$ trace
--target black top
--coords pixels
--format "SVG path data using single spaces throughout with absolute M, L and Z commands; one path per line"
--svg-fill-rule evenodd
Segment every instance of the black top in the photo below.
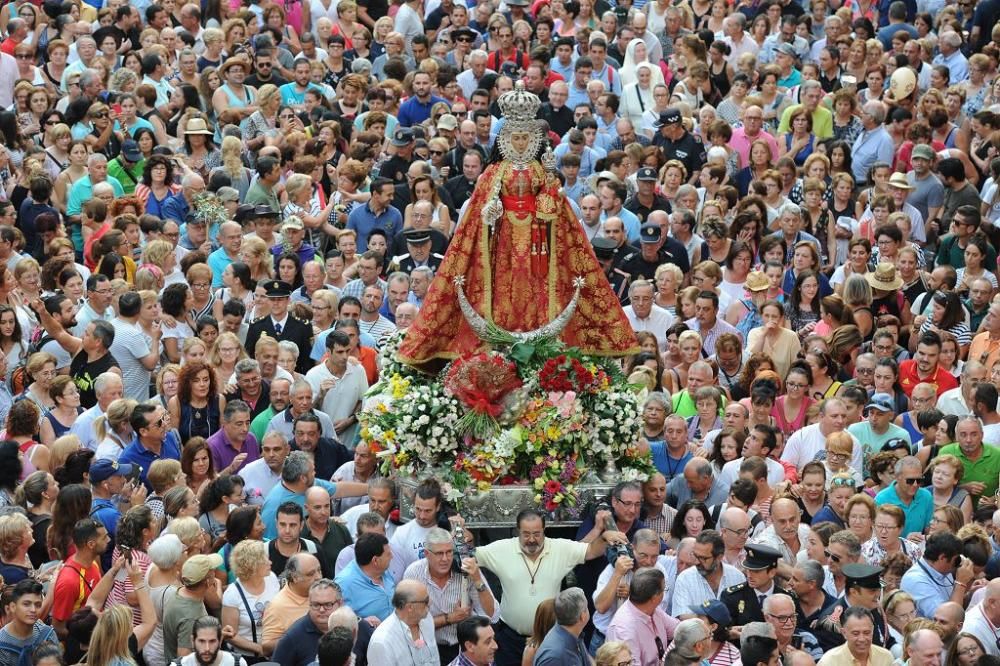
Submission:
M 97 404 L 94 385 L 98 376 L 114 368 L 121 367 L 110 352 L 91 363 L 87 363 L 87 352 L 81 351 L 72 359 L 70 367 L 70 374 L 80 393 L 81 406 L 88 409 Z

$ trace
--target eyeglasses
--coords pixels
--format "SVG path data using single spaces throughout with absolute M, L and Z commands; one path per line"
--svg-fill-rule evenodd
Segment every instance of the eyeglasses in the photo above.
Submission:
M 974 645 L 963 649 L 956 650 L 958 655 L 967 656 L 971 656 L 976 654 L 980 652 L 979 646 Z M 1000 644 L 1000 639 L 998 639 L 998 644 Z
M 829 549 L 825 549 L 824 552 L 826 557 L 832 561 L 836 563 L 840 563 L 843 559 L 841 557 L 831 552 Z
M 808 387 L 808 385 L 803 383 L 786 382 L 786 387 L 789 389 L 804 389 Z
M 880 532 L 885 531 L 890 531 L 894 529 L 899 529 L 896 525 L 877 524 L 873 525 L 875 530 Z
M 786 624 L 792 622 L 796 620 L 796 614 L 786 615 L 780 615 L 768 614 L 769 617 L 781 624 Z
M 749 529 L 747 528 L 736 530 L 727 527 L 723 527 L 723 530 L 726 530 L 740 538 L 746 537 L 749 533 Z
M 342 601 L 338 600 L 333 602 L 309 602 L 310 608 L 316 610 L 333 610 L 337 608 L 342 605 Z
M 829 460 L 839 460 L 843 461 L 848 459 L 850 456 L 849 454 L 833 452 L 827 450 L 826 455 Z
M 429 600 L 430 602 L 429 596 L 423 599 L 415 600 L 410 601 L 409 603 L 413 604 L 422 605 L 429 605 Z
M 902 479 L 902 482 L 906 484 L 907 485 L 914 485 L 920 482 L 921 479 L 918 477 L 914 478 L 910 478 Z
M 207 289 L 211 286 L 210 285 L 209 283 L 193 283 L 192 282 L 191 287 L 197 289 Z
M 614 498 L 616 502 L 620 503 L 627 508 L 637 509 L 641 507 L 642 503 L 641 501 L 627 502 L 619 498 Z
M 93 113 L 91 117 L 96 119 L 100 118 L 104 118 L 108 117 L 108 113 L 106 111 L 103 111 L 99 112 Z
M 861 367 L 855 369 L 857 374 L 869 375 L 873 375 L 874 373 L 874 368 L 859 368 Z
M 444 152 L 439 150 L 431 150 L 430 149 L 429 154 L 433 156 L 440 156 L 444 154 Z
M 14 57 L 19 60 L 30 60 L 34 57 L 30 54 L 18 54 Z

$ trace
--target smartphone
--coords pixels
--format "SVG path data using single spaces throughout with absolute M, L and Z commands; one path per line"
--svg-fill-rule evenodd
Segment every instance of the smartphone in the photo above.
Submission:
M 111 108 L 113 108 L 112 109 L 116 115 L 120 115 L 122 112 L 122 106 L 119 104 L 113 104 Z

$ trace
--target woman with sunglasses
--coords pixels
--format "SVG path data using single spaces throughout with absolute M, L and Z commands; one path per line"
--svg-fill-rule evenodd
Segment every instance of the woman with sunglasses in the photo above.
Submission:
M 827 494 L 827 505 L 818 511 L 813 517 L 813 524 L 818 524 L 824 522 L 832 522 L 841 529 L 846 529 L 847 507 L 847 502 L 856 493 L 856 483 L 854 477 L 849 473 L 837 473 L 830 478 Z

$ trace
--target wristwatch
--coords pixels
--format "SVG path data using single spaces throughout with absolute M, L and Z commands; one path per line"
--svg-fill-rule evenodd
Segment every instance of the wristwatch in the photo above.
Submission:
M 487 589 L 487 585 L 485 581 L 483 581 L 476 585 L 475 589 L 477 593 L 481 593 Z

